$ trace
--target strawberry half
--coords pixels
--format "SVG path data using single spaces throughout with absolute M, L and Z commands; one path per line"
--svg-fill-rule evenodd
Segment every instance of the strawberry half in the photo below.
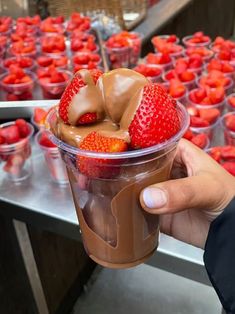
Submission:
M 117 161 L 107 159 L 91 158 L 81 156 L 77 158 L 77 167 L 79 168 L 80 172 L 89 177 L 96 178 L 112 178 L 118 175 L 120 170 L 120 160 L 115 160 Z M 124 152 L 128 150 L 128 144 L 124 140 L 116 138 L 112 138 L 103 136 L 96 132 L 92 132 L 85 137 L 80 144 L 79 148 L 83 150 L 106 153 L 111 153 Z
M 68 112 L 69 106 L 74 96 L 79 93 L 80 89 L 86 86 L 88 86 L 87 85 L 82 78 L 79 72 L 79 70 L 74 76 L 71 82 L 69 83 L 61 97 L 61 99 L 59 105 L 59 115 L 62 120 L 67 124 L 69 124 L 68 117 Z M 97 117 L 96 113 L 87 112 L 82 116 L 79 119 L 76 123 L 77 124 L 85 124 L 97 122 Z M 100 70 L 97 70 L 93 69 L 95 70 L 90 70 L 90 73 L 92 77 L 95 84 L 100 76 L 103 74 Z
M 165 141 L 172 137 L 179 131 L 180 127 L 180 123 L 178 115 L 176 108 L 176 101 L 172 97 L 168 95 L 164 88 L 157 84 L 148 84 L 142 88 L 140 95 L 141 98 L 139 104 L 138 108 L 130 125 L 128 129 L 131 141 L 131 147 L 134 149 L 138 149 L 152 146 Z M 127 109 L 126 114 L 129 114 Z M 124 119 L 126 118 L 124 113 Z M 122 120 L 121 125 L 122 127 Z

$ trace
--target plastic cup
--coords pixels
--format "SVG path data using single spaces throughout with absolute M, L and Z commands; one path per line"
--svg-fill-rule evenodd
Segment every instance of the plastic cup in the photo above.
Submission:
M 105 44 L 104 48 L 109 61 L 110 67 L 112 69 L 122 68 L 126 68 L 130 67 L 130 56 L 132 52 L 132 48 L 130 47 L 117 48 L 113 48 L 107 47 Z
M 235 113 L 235 107 L 233 106 L 231 106 L 230 102 L 229 104 L 229 99 L 233 97 L 235 97 L 235 93 L 233 93 L 229 95 L 226 97 L 226 106 L 228 110 L 228 111 L 232 111 L 233 112 L 234 111 Z
M 0 168 L 2 173 L 6 174 L 5 178 L 15 182 L 19 182 L 28 178 L 32 173 L 31 149 L 30 140 L 33 134 L 34 130 L 32 125 L 28 123 L 30 130 L 30 134 L 26 138 L 22 139 L 18 142 L 13 144 L 4 144 L 0 145 Z M 0 129 L 15 124 L 15 122 L 8 122 L 0 125 Z
M 210 61 L 214 56 L 214 51 L 211 50 L 205 47 L 206 51 L 207 49 L 208 54 L 204 56 L 200 54 L 202 58 L 204 63 L 209 63 Z M 193 51 L 195 50 L 191 47 L 189 48 L 187 48 L 184 53 L 185 56 L 188 57 L 191 55 L 196 54 L 198 53 Z M 199 47 L 195 47 L 196 50 Z
M 44 158 L 52 179 L 54 182 L 60 185 L 68 184 L 68 178 L 67 174 L 66 167 L 62 159 L 58 148 L 56 147 L 47 147 L 43 145 L 40 144 L 40 139 L 44 131 L 45 132 L 49 133 L 46 131 L 41 130 L 36 134 L 35 139 L 36 144 L 39 146 L 44 155 Z
M 235 132 L 231 130 L 227 127 L 225 121 L 226 123 L 226 118 L 230 116 L 234 116 L 234 120 L 235 118 L 235 112 L 231 112 L 222 116 L 220 120 L 220 124 L 223 130 L 224 134 L 224 140 L 226 145 L 230 145 L 235 146 Z
M 171 97 L 172 97 L 178 102 L 184 105 L 188 104 L 187 103 L 188 97 L 188 92 L 186 89 L 185 92 L 182 96 L 178 97 L 175 97 L 171 95 Z M 165 88 L 165 90 L 169 93 L 170 82 L 168 81 L 164 81 L 166 82 L 161 82 L 160 85 Z
M 26 53 L 24 52 L 16 52 L 13 47 L 14 47 L 15 44 L 18 44 L 16 43 L 12 44 L 11 44 L 7 51 L 7 52 L 9 56 L 13 56 L 17 57 L 18 56 L 25 57 L 29 57 L 35 59 L 37 54 L 37 46 L 35 45 L 34 49 L 31 51 Z M 24 42 L 24 46 L 27 47 L 27 46 L 31 46 L 31 43 L 27 42 Z
M 187 72 L 188 71 L 192 72 L 199 76 L 201 75 L 204 69 L 204 68 L 203 64 L 201 67 L 195 68 L 187 68 Z M 184 60 L 187 61 L 189 60 L 189 57 L 183 57 Z M 173 65 L 175 68 L 176 64 L 176 60 L 173 60 Z
M 40 85 L 44 99 L 60 99 L 68 83 L 72 77 L 72 73 L 69 71 L 62 70 L 60 72 L 59 70 L 57 71 L 67 75 L 67 80 L 66 80 L 63 82 L 55 83 L 51 83 L 46 81 L 42 78 L 41 80 L 39 77 L 38 81 L 39 86 Z
M 168 180 L 178 142 L 185 132 L 189 124 L 189 118 L 186 109 L 178 102 L 177 109 L 180 119 L 181 129 L 174 137 L 163 143 L 145 149 L 121 153 L 99 153 L 81 150 L 65 143 L 51 134 L 51 140 L 57 145 L 66 164 L 74 201 L 82 234 L 84 246 L 89 256 L 96 262 L 106 267 L 115 268 L 126 268 L 135 266 L 142 263 L 150 257 L 158 246 L 159 226 L 159 216 L 146 213 L 140 206 L 139 197 L 141 190 L 150 184 Z M 84 161 L 91 164 L 93 170 L 101 175 L 88 176 L 79 171 L 79 163 Z M 54 108 L 49 114 L 47 121 L 53 131 L 57 122 L 57 112 Z M 100 163 L 100 159 L 105 160 L 105 165 Z
M 187 89 L 189 91 L 195 88 L 196 86 L 197 77 L 196 73 L 192 73 L 194 74 L 194 79 L 190 81 L 186 82 L 181 81 L 181 82 Z M 162 78 L 165 82 L 169 81 L 168 82 L 171 80 L 167 79 L 167 77 L 168 73 L 172 71 L 170 69 L 170 71 L 163 73 Z
M 209 48 L 211 43 L 211 39 L 210 38 L 207 42 L 195 43 L 189 42 L 189 40 L 193 38 L 193 35 L 191 35 L 183 37 L 182 41 L 186 48 L 191 47 L 204 47 Z
M 16 56 L 18 57 L 14 57 L 6 58 L 6 59 L 2 61 L 2 68 L 6 71 L 10 70 L 8 69 L 10 68 L 6 66 L 6 63 L 7 61 L 18 62 L 16 61 L 20 62 L 21 56 Z M 25 67 L 22 69 L 32 71 L 36 68 L 35 67 L 36 63 L 35 62 L 32 58 L 27 57 L 31 62 L 31 66 L 27 67 Z M 22 68 L 22 66 L 20 67 Z
M 231 94 L 233 91 L 234 83 L 232 78 L 231 77 L 227 77 L 229 78 L 229 83 L 225 86 L 223 86 L 225 91 L 227 95 Z M 202 77 L 205 77 L 203 76 L 199 77 L 196 80 L 196 85 L 200 88 L 206 87 L 204 86 L 208 84 L 203 85 L 200 81 Z M 208 86 L 210 87 L 209 84 Z
M 171 61 L 167 63 L 163 64 L 161 64 L 151 63 L 147 62 L 147 58 L 145 56 L 144 61 L 144 63 L 149 64 L 154 64 L 159 66 L 162 67 L 163 71 L 167 72 L 168 71 L 172 69 L 173 67 L 173 62 Z M 155 53 L 156 56 L 158 56 L 162 55 L 162 53 Z
M 92 61 L 92 63 L 94 63 L 97 67 L 101 65 L 102 61 L 101 57 L 100 56 L 100 55 L 92 53 L 86 52 L 78 52 L 74 54 L 72 60 L 73 66 L 77 65 L 82 68 L 86 69 L 89 68 L 87 63 L 79 63 L 75 60 L 78 59 L 75 57 L 84 57 L 92 55 L 96 55 L 99 56 L 99 60 L 96 62 Z
M 5 76 L 9 75 L 9 73 L 5 73 L 1 75 L 0 76 L 0 85 L 4 91 L 8 93 L 13 94 L 20 97 L 24 95 L 25 94 L 27 99 L 32 99 L 32 93 L 35 83 L 35 74 L 30 71 L 26 70 L 25 69 L 25 73 L 29 76 L 31 77 L 31 81 L 30 81 L 26 83 L 12 84 L 6 84 L 1 80 L 3 80 Z
M 188 101 L 187 99 L 188 106 L 197 107 L 195 108 L 202 109 L 217 109 L 221 112 L 219 113 L 222 114 L 225 106 L 225 99 L 222 101 L 216 104 L 209 105 L 207 104 L 199 104 L 192 101 L 190 96 L 198 89 L 194 89 L 190 91 L 188 95 Z
M 150 69 L 154 68 L 159 70 L 159 74 L 154 76 L 147 76 L 148 80 L 152 82 L 153 83 L 161 83 L 162 81 L 162 77 L 163 71 L 162 67 L 159 66 L 154 64 L 145 64 L 146 69 L 147 68 L 151 68 Z M 136 68 L 134 68 L 132 69 L 136 71 Z
M 169 35 L 158 35 L 158 37 L 164 40 L 166 40 L 171 36 Z M 179 44 L 180 40 L 177 36 L 176 38 L 176 41 L 172 43 L 176 44 Z

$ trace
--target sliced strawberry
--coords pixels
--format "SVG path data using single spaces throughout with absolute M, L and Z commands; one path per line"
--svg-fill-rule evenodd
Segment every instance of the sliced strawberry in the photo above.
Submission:
M 204 133 L 200 133 L 202 134 L 198 134 L 194 136 L 193 137 L 191 140 L 191 142 L 200 148 L 203 149 L 205 148 L 208 142 L 208 138 L 206 134 Z
M 23 119 L 18 119 L 15 121 L 15 125 L 18 127 L 19 133 L 21 138 L 23 138 L 27 137 L 30 133 L 30 128 L 27 122 Z
M 221 157 L 222 159 L 221 154 L 221 147 L 217 146 L 219 147 L 215 147 L 211 148 L 210 152 L 209 153 L 209 154 L 213 159 L 219 163 L 221 162 Z
M 232 131 L 235 132 L 235 115 L 230 115 L 226 117 L 225 122 L 227 128 Z
M 183 138 L 184 138 L 190 141 L 193 137 L 193 132 L 189 129 L 188 129 L 183 136 Z
M 204 120 L 208 121 L 209 124 L 212 124 L 216 122 L 220 116 L 220 112 L 219 110 L 215 108 L 216 109 L 200 109 L 199 112 L 200 118 L 202 118 Z
M 235 96 L 232 96 L 228 98 L 228 102 L 230 105 L 231 106 L 235 108 Z
M 43 120 L 44 121 L 45 118 L 47 114 L 47 111 L 43 109 L 38 107 L 39 108 L 35 108 L 34 113 L 34 120 L 35 122 L 40 124 Z
M 52 142 L 51 141 L 49 138 L 47 133 L 45 132 L 44 131 L 41 135 L 41 136 L 39 140 L 39 144 L 46 147 L 53 148 L 57 146 Z
M 234 176 L 235 176 L 235 162 L 224 162 L 222 165 L 224 169 L 228 171 L 228 172 Z
M 207 127 L 209 126 L 209 122 L 199 117 L 191 116 L 190 119 L 190 126 L 193 127 Z
M 15 125 L 11 125 L 3 128 L 0 128 L 0 136 L 2 136 L 7 144 L 12 144 L 18 142 L 20 139 L 20 135 L 18 127 Z
M 221 155 L 224 160 L 234 160 L 235 162 L 235 146 L 223 146 L 225 147 L 221 147 Z
M 129 127 L 129 132 L 131 140 L 131 147 L 134 149 L 142 148 L 152 146 L 165 141 L 176 134 L 179 130 L 180 126 L 180 123 L 176 108 L 176 104 L 175 100 L 168 95 L 164 89 L 160 85 L 156 84 L 149 84 L 144 86 L 142 90 L 142 95 L 139 104 L 138 108 Z M 125 115 L 129 114 L 127 109 L 122 119 L 125 120 Z M 122 120 L 121 123 L 122 126 Z
M 112 178 L 118 174 L 120 169 L 119 164 L 120 166 L 120 160 L 115 161 L 108 159 L 103 159 L 83 157 L 78 157 L 77 161 L 77 165 L 81 173 L 93 178 Z M 116 138 L 111 138 L 103 136 L 96 132 L 92 132 L 85 137 L 80 144 L 79 148 L 83 150 L 91 151 L 95 152 L 110 153 L 124 152 L 128 150 L 128 144 L 124 140 Z

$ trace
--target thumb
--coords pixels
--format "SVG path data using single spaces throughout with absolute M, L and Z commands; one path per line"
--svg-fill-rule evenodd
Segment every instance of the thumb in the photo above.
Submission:
M 225 197 L 221 191 L 221 186 L 217 180 L 209 174 L 204 174 L 206 175 L 195 176 L 179 179 L 167 181 L 149 186 L 141 192 L 140 197 L 141 206 L 147 211 L 154 214 L 166 214 L 173 213 L 189 209 L 219 209 L 226 202 Z

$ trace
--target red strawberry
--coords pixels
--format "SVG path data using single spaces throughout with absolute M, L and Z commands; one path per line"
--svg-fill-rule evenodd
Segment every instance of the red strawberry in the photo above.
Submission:
M 224 160 L 234 160 L 235 162 L 235 146 L 225 146 L 221 148 L 221 155 Z
M 82 115 L 79 120 L 78 123 L 79 124 L 89 124 L 93 123 L 97 121 L 97 114 L 95 113 L 87 113 L 83 115 Z
M 224 162 L 222 166 L 223 166 L 224 169 L 228 171 L 228 172 L 234 176 L 235 176 L 235 162 Z
M 217 146 L 219 147 L 215 147 L 211 148 L 211 152 L 210 150 L 209 154 L 213 159 L 219 163 L 220 163 L 222 157 L 221 156 L 221 147 Z
M 47 114 L 47 111 L 43 109 L 38 107 L 39 108 L 35 108 L 34 113 L 34 121 L 37 123 L 42 123 L 40 122 L 44 121 L 45 118 Z
M 46 132 L 43 132 L 41 135 L 41 136 L 39 140 L 39 144 L 46 147 L 53 148 L 57 146 L 52 142 L 51 141 L 48 136 Z
M 70 83 L 66 88 L 61 98 L 59 106 L 59 114 L 62 120 L 66 123 L 68 123 L 68 108 L 73 97 L 78 93 L 81 88 L 86 86 L 79 72 L 77 72 Z M 87 113 L 80 117 L 80 118 L 77 122 L 77 124 L 79 124 L 81 119 L 83 125 L 87 120 L 90 123 L 96 122 L 98 120 L 94 120 L 94 113 L 91 113 L 87 112 Z M 95 83 L 96 83 L 99 77 L 101 76 L 102 72 L 99 70 L 90 70 L 91 75 Z M 91 114 L 90 116 L 88 115 Z
M 85 174 L 89 177 L 102 178 L 112 178 L 117 175 L 118 175 L 119 171 L 120 160 L 115 161 L 107 159 L 92 158 L 84 157 L 78 157 L 77 161 L 77 165 L 81 173 Z M 111 138 L 103 136 L 96 132 L 92 132 L 85 137 L 80 144 L 79 148 L 83 150 L 106 153 L 111 153 L 124 152 L 128 150 L 128 144 L 124 140 L 116 138 Z
M 188 129 L 183 136 L 183 138 L 184 138 L 190 141 L 193 137 L 193 132 L 189 129 Z
M 191 140 L 191 142 L 197 146 L 202 149 L 206 147 L 208 140 L 208 138 L 206 134 L 204 133 L 200 133 L 202 134 L 198 134 L 194 136 Z
M 232 131 L 235 132 L 235 115 L 230 115 L 226 117 L 225 122 L 227 128 Z
M 30 128 L 26 121 L 23 119 L 17 119 L 15 122 L 15 124 L 18 128 L 20 135 L 21 138 L 23 138 L 27 137 L 30 133 Z
M 201 118 L 209 122 L 209 124 L 211 124 L 215 123 L 218 119 L 220 115 L 220 111 L 217 109 L 200 109 L 199 112 L 200 118 Z
M 190 126 L 193 127 L 207 127 L 209 126 L 209 122 L 199 117 L 193 116 L 191 116 L 190 119 Z
M 230 98 L 229 96 L 228 102 L 231 106 L 235 108 L 235 96 L 231 96 Z
M 168 95 L 166 91 L 160 85 L 156 84 L 149 84 L 144 86 L 142 90 L 142 94 L 139 106 L 129 127 L 129 132 L 131 140 L 131 147 L 134 149 L 142 148 L 151 146 L 165 141 L 176 134 L 180 128 L 180 123 L 176 108 L 176 101 Z M 124 117 L 130 113 L 126 110 L 123 117 L 121 123 L 122 127 L 122 121 L 125 121 L 126 117 Z
M 20 139 L 20 135 L 18 127 L 15 125 L 11 125 L 3 128 L 0 128 L 0 136 L 2 136 L 5 140 L 7 144 L 12 144 L 18 142 Z

